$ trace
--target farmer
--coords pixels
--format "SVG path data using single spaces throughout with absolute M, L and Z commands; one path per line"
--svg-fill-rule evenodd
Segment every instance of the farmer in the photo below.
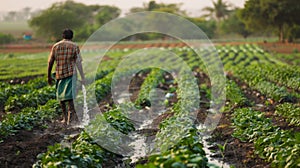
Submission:
M 48 84 L 52 86 L 52 79 L 51 73 L 54 62 L 56 63 L 55 77 L 56 81 L 56 98 L 60 101 L 60 105 L 62 109 L 63 114 L 63 118 L 62 122 L 68 126 L 71 122 L 78 123 L 78 118 L 75 111 L 73 99 L 76 93 L 76 85 L 77 75 L 76 66 L 80 74 L 83 84 L 85 84 L 85 78 L 82 67 L 82 60 L 79 47 L 72 41 L 73 35 L 73 31 L 70 29 L 65 29 L 62 34 L 63 39 L 52 46 L 51 52 L 48 60 Z M 66 107 L 66 103 L 68 106 L 68 112 Z

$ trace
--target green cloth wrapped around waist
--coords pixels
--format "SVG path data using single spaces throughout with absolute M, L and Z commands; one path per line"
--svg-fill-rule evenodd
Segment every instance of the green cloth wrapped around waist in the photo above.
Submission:
M 76 95 L 76 83 L 77 79 L 76 76 L 71 76 L 69 77 L 57 80 L 56 81 L 56 94 L 57 100 L 62 101 L 74 99 Z

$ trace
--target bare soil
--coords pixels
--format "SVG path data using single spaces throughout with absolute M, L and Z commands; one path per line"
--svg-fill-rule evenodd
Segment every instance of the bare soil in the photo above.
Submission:
M 258 157 L 254 152 L 254 147 L 253 143 L 243 142 L 231 136 L 233 132 L 232 121 L 232 116 L 234 109 L 239 107 L 234 107 L 229 111 L 223 114 L 221 118 L 217 128 L 213 131 L 211 140 L 209 138 L 209 142 L 218 144 L 222 145 L 227 143 L 224 154 L 225 155 L 224 160 L 225 162 L 238 168 L 243 168 L 254 167 L 258 168 L 263 167 L 271 167 L 270 163 L 269 163 Z M 229 78 L 235 81 L 239 85 L 247 99 L 255 104 L 251 107 L 256 110 L 264 112 L 265 116 L 271 119 L 274 125 L 278 126 L 283 129 L 291 130 L 295 132 L 300 132 L 299 127 L 289 125 L 283 118 L 284 117 L 279 116 L 274 113 L 276 105 L 280 103 L 269 99 L 257 91 L 250 89 L 244 82 L 240 81 L 232 76 L 229 76 Z M 214 157 L 217 159 L 222 160 L 222 156 L 218 151 Z M 219 151 L 217 145 L 212 145 L 211 150 Z M 269 105 L 265 105 L 265 101 L 270 101 Z M 260 104 L 264 106 L 254 106 Z
M 57 120 L 52 123 L 47 124 L 48 128 L 39 128 L 37 127 L 30 131 L 26 130 L 21 130 L 17 133 L 15 135 L 11 136 L 4 140 L 4 142 L 0 143 L 0 168 L 26 168 L 32 167 L 36 160 L 37 155 L 41 153 L 46 152 L 48 146 L 53 145 L 60 142 L 64 139 L 64 136 L 80 132 L 79 128 L 66 127 Z

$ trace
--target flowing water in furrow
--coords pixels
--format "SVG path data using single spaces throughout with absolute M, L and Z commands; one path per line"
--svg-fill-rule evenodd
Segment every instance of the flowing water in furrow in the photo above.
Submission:
M 86 99 L 87 95 L 86 97 L 86 89 L 84 85 L 82 85 L 82 90 L 84 101 L 83 112 L 83 116 L 81 125 L 85 126 L 88 125 L 88 124 L 90 120 L 88 112 L 88 107 Z
M 211 157 L 216 154 L 214 153 L 209 149 L 212 145 L 211 146 L 209 142 L 208 141 L 209 137 L 210 139 L 210 135 L 202 134 L 201 133 L 202 138 L 203 150 L 205 151 L 206 155 L 207 159 L 208 157 L 208 162 L 211 164 L 213 164 L 221 168 L 230 168 L 230 165 L 221 160 L 219 160 L 223 158 L 218 158 L 218 159 Z M 202 125 L 198 125 L 197 129 L 200 130 L 207 130 L 204 128 L 206 127 Z

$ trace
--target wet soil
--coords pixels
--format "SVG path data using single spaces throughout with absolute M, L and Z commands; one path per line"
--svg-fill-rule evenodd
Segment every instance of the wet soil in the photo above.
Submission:
M 47 147 L 56 143 L 60 143 L 64 138 L 65 136 L 73 134 L 79 133 L 81 129 L 79 128 L 66 127 L 57 120 L 52 123 L 47 123 L 48 128 L 43 128 L 37 127 L 32 130 L 21 130 L 14 135 L 11 136 L 4 140 L 0 145 L 0 168 L 26 168 L 32 167 L 36 160 L 37 155 L 47 151 Z
M 214 145 L 209 149 L 217 152 L 213 157 L 219 160 L 222 160 L 229 164 L 234 166 L 238 168 L 246 168 L 250 167 L 263 168 L 272 166 L 267 162 L 257 156 L 254 152 L 254 144 L 247 142 L 243 142 L 231 136 L 233 132 L 232 121 L 232 115 L 234 110 L 241 107 L 235 106 L 227 112 L 222 114 L 222 117 L 216 129 L 213 131 L 212 136 L 208 141 Z M 247 99 L 252 102 L 250 106 L 254 109 L 265 113 L 265 117 L 271 118 L 274 125 L 278 126 L 282 129 L 291 130 L 296 132 L 300 131 L 299 127 L 289 125 L 284 119 L 284 118 L 275 114 L 275 108 L 279 103 L 269 99 L 257 91 L 253 90 L 244 83 L 236 78 L 232 76 L 228 76 L 228 78 L 233 80 L 239 85 Z M 222 145 L 227 144 L 224 152 L 224 158 L 222 158 L 220 150 L 216 144 Z M 264 104 L 268 101 L 268 105 Z M 262 106 L 256 106 L 260 104 Z

